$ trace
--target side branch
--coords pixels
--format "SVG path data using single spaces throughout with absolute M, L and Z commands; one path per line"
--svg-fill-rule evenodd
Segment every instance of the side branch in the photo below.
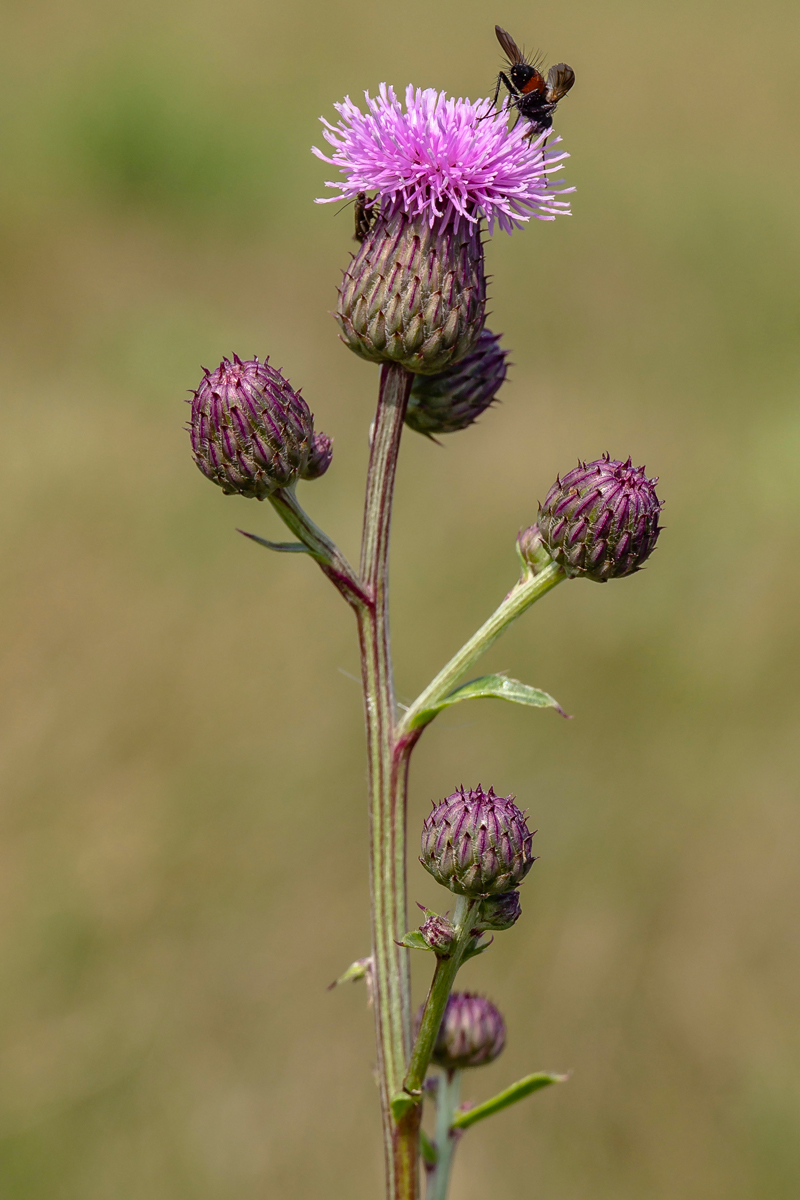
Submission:
M 551 563 L 536 574 L 528 570 L 484 624 L 461 648 L 406 711 L 398 725 L 397 738 L 400 744 L 421 733 L 422 728 L 432 720 L 443 700 L 474 663 L 523 612 L 565 578 L 564 572 L 555 562 Z
M 373 599 L 356 572 L 335 544 L 311 519 L 300 505 L 293 489 L 278 489 L 269 498 L 271 504 L 287 526 L 300 540 L 303 549 L 313 557 L 350 605 L 357 610 L 371 606 Z M 269 548 L 285 550 L 289 548 L 285 545 L 271 545 L 253 535 L 245 534 Z

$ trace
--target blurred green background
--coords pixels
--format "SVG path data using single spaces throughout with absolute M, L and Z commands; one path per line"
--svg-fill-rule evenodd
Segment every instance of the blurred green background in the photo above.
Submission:
M 491 242 L 492 328 L 503 331 L 515 365 L 500 406 L 441 449 L 409 433 L 399 475 L 393 582 L 398 693 L 410 700 L 515 580 L 514 539 L 559 471 L 607 449 L 660 475 L 667 528 L 650 569 L 624 584 L 569 583 L 528 614 L 483 662 L 552 691 L 575 719 L 485 703 L 439 718 L 416 752 L 410 809 L 410 897 L 444 908 L 447 899 L 415 862 L 414 839 L 428 804 L 462 782 L 515 792 L 540 832 L 522 923 L 463 973 L 502 1007 L 510 1026 L 507 1054 L 472 1078 L 468 1094 L 481 1099 L 529 1069 L 572 1069 L 572 1079 L 469 1133 L 458 1155 L 453 1200 L 512 1194 L 552 1200 L 794 1200 L 800 1193 L 798 618 L 800 540 L 798 10 L 789 0 L 488 5 L 470 0 L 318 3 L 5 0 L 2 16 L 0 227 L 3 380 L 1 764 L 0 1183 L 13 1200 L 304 1200 L 321 1195 L 375 1200 L 381 1189 L 371 1018 L 360 986 L 327 993 L 326 984 L 368 948 L 364 755 L 353 619 L 310 561 L 264 555 L 233 528 L 280 536 L 272 510 L 215 490 L 190 462 L 182 398 L 225 353 L 269 355 L 303 391 L 336 446 L 333 469 L 300 498 L 353 555 L 377 372 L 342 348 L 328 312 L 351 245 L 351 211 L 313 205 L 331 171 L 308 153 L 334 100 L 390 80 L 485 96 L 500 62 L 492 24 L 574 66 L 578 81 L 555 122 L 570 154 L 575 216 Z M 414 987 L 422 998 L 430 965 L 420 955 Z

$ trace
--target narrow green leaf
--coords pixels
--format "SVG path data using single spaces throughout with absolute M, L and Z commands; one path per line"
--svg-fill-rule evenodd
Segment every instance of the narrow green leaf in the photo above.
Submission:
M 554 698 L 547 693 L 502 674 L 492 674 L 468 682 L 453 691 L 432 707 L 420 711 L 415 717 L 412 727 L 418 728 L 428 723 L 443 709 L 464 700 L 486 698 L 497 698 L 526 706 L 543 708 L 552 706 L 562 717 L 569 717 Z
M 513 1104 L 534 1092 L 551 1084 L 566 1081 L 569 1076 L 539 1072 L 529 1075 L 490 1099 L 470 1109 L 459 1111 L 453 1121 L 453 1128 L 465 1129 L 477 1122 Z
M 474 957 L 488 950 L 494 939 L 490 935 L 486 941 L 477 938 L 469 944 L 462 957 L 462 964 Z
M 413 930 L 406 933 L 403 938 L 398 940 L 396 944 L 412 949 L 417 949 L 429 951 L 431 950 L 420 930 Z
M 390 1107 L 395 1120 L 400 1121 L 407 1113 L 412 1108 L 419 1103 L 419 1097 L 414 1097 L 406 1092 L 401 1092 L 392 1097 L 390 1103 Z
M 372 960 L 370 955 L 368 957 L 355 961 L 335 980 L 329 985 L 327 990 L 331 990 L 337 986 L 349 982 L 355 982 L 367 976 L 371 968 Z
M 432 1167 L 436 1165 L 438 1154 L 436 1148 L 431 1142 L 424 1131 L 421 1128 L 419 1132 L 420 1142 L 420 1153 L 425 1163 Z
M 312 553 L 306 546 L 301 543 L 277 542 L 272 542 L 259 536 L 237 528 L 237 531 L 247 538 L 270 550 L 281 552 L 302 553 Z

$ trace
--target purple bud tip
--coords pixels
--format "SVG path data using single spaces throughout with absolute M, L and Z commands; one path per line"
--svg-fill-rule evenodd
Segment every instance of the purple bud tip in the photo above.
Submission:
M 320 432 L 314 435 L 308 462 L 302 476 L 304 480 L 314 480 L 324 475 L 331 463 L 333 451 L 331 438 L 324 433 Z
M 607 453 L 602 458 L 588 463 L 579 461 L 578 466 L 556 481 L 539 509 L 538 526 L 545 549 L 569 576 L 580 576 L 600 582 L 629 575 L 640 569 L 654 549 L 660 532 L 658 517 L 663 506 L 655 491 L 656 478 L 647 479 L 643 467 L 634 468 L 631 461 L 612 460 Z
M 521 916 L 522 910 L 518 891 L 515 890 L 488 898 L 482 901 L 477 927 L 479 931 L 501 931 L 511 928 Z
M 423 824 L 420 862 L 441 884 L 456 893 L 476 898 L 500 895 L 516 889 L 524 879 L 535 861 L 531 851 L 533 835 L 529 829 L 524 815 L 516 805 L 513 797 L 496 796 L 492 788 L 486 792 L 480 787 L 467 791 L 462 787 L 435 806 Z
M 199 469 L 225 492 L 262 500 L 278 489 L 290 486 L 308 471 L 311 458 L 316 453 L 319 466 L 327 454 L 327 461 L 317 473 L 322 474 L 330 460 L 330 441 L 320 434 L 328 448 L 321 442 L 317 449 L 312 415 L 306 403 L 281 373 L 256 357 L 244 362 L 234 354 L 231 360 L 225 358 L 215 372 L 203 367 L 204 375 L 191 403 L 190 437 L 195 461 Z
M 497 1008 L 486 998 L 470 992 L 455 992 L 450 995 L 437 1038 L 432 1058 L 433 1062 L 443 1069 L 450 1071 L 476 1067 L 490 1063 L 499 1056 L 505 1045 L 506 1029 L 504 1020 Z

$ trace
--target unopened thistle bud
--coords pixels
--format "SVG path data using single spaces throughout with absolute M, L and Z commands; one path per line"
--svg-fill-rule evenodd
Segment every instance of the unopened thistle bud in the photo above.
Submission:
M 424 909 L 426 913 L 426 919 L 420 928 L 421 933 L 429 948 L 441 956 L 445 956 L 449 954 L 454 944 L 456 937 L 455 927 L 447 917 Z
M 544 545 L 538 525 L 535 524 L 520 531 L 517 538 L 517 551 L 524 567 L 536 574 L 552 563 L 552 559 Z
M 453 366 L 435 375 L 416 375 L 411 390 L 405 423 L 416 431 L 429 436 L 453 432 L 467 428 L 492 404 L 506 376 L 506 353 L 500 346 L 500 337 L 483 327 L 473 350 Z
M 226 358 L 214 372 L 207 372 L 193 396 L 190 426 L 191 443 L 197 467 L 225 492 L 262 500 L 278 489 L 289 487 L 307 470 L 314 439 L 313 416 L 301 395 L 293 390 L 280 371 L 257 359 L 242 362 L 235 354 L 232 361 Z
M 455 992 L 450 995 L 440 1027 L 432 1057 L 434 1063 L 448 1072 L 485 1065 L 497 1058 L 504 1048 L 506 1033 L 505 1023 L 498 1009 L 486 998 L 469 992 Z
M 483 223 L 490 234 L 496 224 L 509 232 L 534 216 L 550 221 L 570 207 L 550 181 L 566 155 L 545 148 L 544 134 L 532 139 L 522 123 L 509 131 L 506 110 L 494 111 L 489 99 L 473 104 L 432 90 L 406 89 L 405 110 L 391 87 L 382 84 L 377 98 L 366 97 L 366 113 L 348 99 L 336 105 L 340 119 L 335 127 L 323 120 L 331 157 L 314 148 L 316 156 L 339 168 L 347 179 L 329 184 L 362 207 L 357 236 L 364 239 L 344 278 L 336 314 L 345 343 L 369 361 L 399 363 L 414 373 L 435 374 L 456 363 L 472 350 L 483 324 L 486 291 L 481 236 Z
M 479 919 L 475 927 L 481 931 L 502 931 L 511 928 L 521 916 L 522 912 L 518 890 L 513 890 L 500 895 L 491 897 L 482 901 Z
M 643 467 L 633 468 L 630 457 L 625 463 L 604 455 L 600 460 L 580 464 L 555 483 L 539 510 L 538 524 L 545 547 L 567 576 L 580 576 L 600 582 L 629 575 L 640 569 L 655 547 L 660 531 L 658 517 L 663 506 L 655 491 L 656 479 L 647 479 Z
M 319 478 L 326 472 L 332 461 L 332 439 L 324 433 L 320 432 L 314 435 L 308 461 L 302 475 L 303 479 L 309 481 Z
M 535 861 L 531 853 L 532 837 L 524 816 L 511 797 L 496 796 L 491 787 L 486 793 L 479 787 L 466 792 L 462 787 L 433 808 L 423 825 L 420 863 L 443 885 L 458 894 L 476 898 L 498 895 L 516 889 L 524 879 Z

